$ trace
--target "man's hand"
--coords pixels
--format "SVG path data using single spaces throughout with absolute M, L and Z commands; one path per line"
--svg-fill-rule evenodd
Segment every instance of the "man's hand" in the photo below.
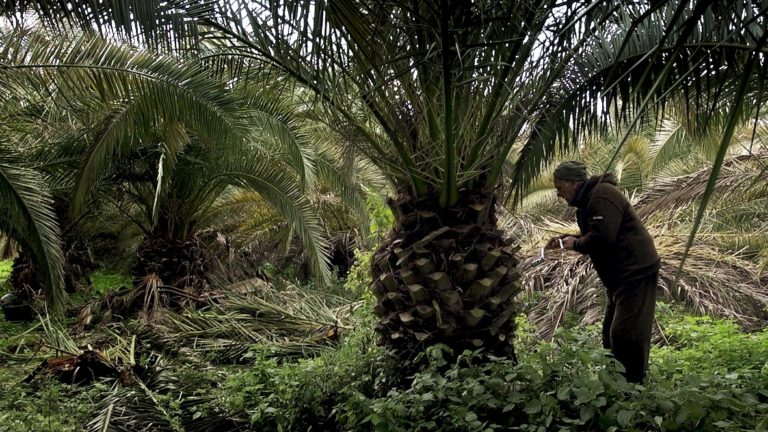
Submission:
M 555 236 L 548 240 L 546 247 L 545 245 L 543 249 L 559 249 L 565 247 L 565 242 L 562 238 L 571 237 L 567 235 L 558 235 L 560 236 Z
M 578 238 L 576 238 L 572 236 L 568 236 L 562 239 L 562 245 L 564 249 L 569 250 L 574 250 L 574 245 L 577 239 Z
M 558 235 L 553 237 L 549 239 L 545 247 L 545 249 L 555 249 L 560 248 L 560 241 L 562 237 Z

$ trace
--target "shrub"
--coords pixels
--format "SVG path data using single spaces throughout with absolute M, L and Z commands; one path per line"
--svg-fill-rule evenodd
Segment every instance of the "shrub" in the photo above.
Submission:
M 681 343 L 653 349 L 648 386 L 628 384 L 619 372 L 623 369 L 599 345 L 599 328 L 595 326 L 559 330 L 552 342 L 536 340 L 534 331 L 524 318 L 519 318 L 518 363 L 505 358 L 489 358 L 482 353 L 467 351 L 458 356 L 446 355 L 448 347 L 434 346 L 424 355 L 429 367 L 413 376 L 409 385 L 395 385 L 392 378 L 398 374 L 385 353 L 374 345 L 369 312 L 363 310 L 356 330 L 335 351 L 331 350 L 315 358 L 285 364 L 273 359 L 262 358 L 248 370 L 233 373 L 210 401 L 215 410 L 248 421 L 255 430 L 319 430 L 370 431 L 490 431 L 499 430 L 542 431 L 650 431 L 744 431 L 765 430 L 768 425 L 768 371 L 766 366 L 768 333 L 742 334 L 731 322 L 661 314 L 669 340 Z M 458 358 L 449 365 L 446 358 Z

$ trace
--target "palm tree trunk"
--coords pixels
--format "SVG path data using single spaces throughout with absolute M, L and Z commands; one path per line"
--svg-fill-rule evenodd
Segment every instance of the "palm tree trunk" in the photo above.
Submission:
M 65 239 L 65 245 L 64 282 L 66 291 L 72 293 L 83 291 L 83 292 L 89 292 L 91 284 L 90 275 L 97 267 L 90 252 L 88 243 L 86 241 L 70 239 Z
M 479 191 L 463 191 L 457 204 L 448 208 L 441 208 L 436 198 L 416 199 L 405 194 L 389 202 L 396 216 L 396 225 L 375 254 L 372 262 L 373 288 L 377 301 L 375 312 L 380 319 L 376 328 L 383 344 L 393 349 L 401 359 L 410 360 L 426 346 L 441 343 L 449 345 L 457 355 L 464 350 L 484 348 L 487 353 L 514 357 L 513 340 L 517 310 L 514 298 L 521 288 L 515 255 L 517 251 L 496 227 L 494 195 Z
M 197 238 L 193 235 L 183 239 L 168 237 L 162 234 L 152 234 L 144 239 L 137 252 L 137 261 L 131 271 L 132 277 L 137 285 L 142 285 L 147 278 L 154 280 L 159 279 L 159 287 L 173 287 L 173 291 L 163 290 L 161 301 L 167 306 L 178 306 L 198 297 L 209 288 L 204 255 Z
M 41 292 L 44 284 L 43 277 L 37 269 L 33 257 L 28 253 L 23 248 L 13 261 L 11 273 L 9 279 L 12 289 L 16 297 L 19 302 L 28 303 L 32 302 Z

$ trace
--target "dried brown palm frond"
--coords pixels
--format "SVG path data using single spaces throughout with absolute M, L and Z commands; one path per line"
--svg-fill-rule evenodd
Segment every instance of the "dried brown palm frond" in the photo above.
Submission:
M 716 185 L 715 192 L 719 200 L 736 200 L 743 202 L 761 197 L 765 197 L 768 193 L 768 170 L 764 170 L 768 157 L 768 152 L 739 156 L 729 159 L 723 163 Z M 708 167 L 686 176 L 671 178 L 662 178 L 656 181 L 638 200 L 635 206 L 639 216 L 644 219 L 655 212 L 687 206 L 705 193 L 711 171 Z
M 535 267 L 531 266 L 531 259 L 524 260 L 521 264 L 521 269 L 524 275 L 523 284 L 527 295 L 534 299 L 534 305 L 528 312 L 529 318 L 536 328 L 540 337 L 550 339 L 557 328 L 563 325 L 567 314 L 575 314 L 581 317 L 581 324 L 590 324 L 599 321 L 603 313 L 605 302 L 604 288 L 597 277 L 588 259 L 577 254 L 558 252 L 548 252 L 549 258 Z
M 736 254 L 723 253 L 702 240 L 689 253 L 685 267 L 675 285 L 679 265 L 685 249 L 686 236 L 657 232 L 651 226 L 651 233 L 656 240 L 657 249 L 662 257 L 659 286 L 664 300 L 684 304 L 696 313 L 713 315 L 732 319 L 746 328 L 754 328 L 765 324 L 768 303 L 768 278 L 760 276 L 758 266 Z M 534 305 L 529 311 L 529 318 L 537 327 L 541 338 L 551 338 L 557 328 L 563 325 L 566 314 L 571 313 L 581 317 L 581 324 L 597 323 L 601 319 L 605 302 L 605 289 L 600 282 L 588 258 L 573 253 L 547 252 L 549 258 L 535 268 L 530 265 L 539 252 L 529 250 L 521 265 L 526 293 L 534 300 Z
M 265 289 L 254 284 L 251 290 L 244 290 L 241 282 L 237 293 L 233 290 L 224 291 L 218 303 L 203 310 L 187 311 L 180 313 L 168 313 L 160 319 L 146 324 L 137 329 L 151 343 L 167 350 L 211 355 L 217 363 L 234 363 L 248 361 L 246 354 L 256 346 L 261 346 L 266 356 L 305 356 L 317 354 L 338 339 L 339 332 L 350 326 L 344 323 L 357 304 L 346 304 L 334 297 L 293 287 L 283 290 Z
M 744 259 L 738 254 L 722 252 L 710 244 L 700 242 L 690 250 L 682 274 L 677 279 L 678 269 L 685 250 L 685 236 L 667 236 L 656 237 L 656 246 L 663 258 L 660 276 L 660 286 L 670 299 L 684 303 L 698 313 L 730 318 L 747 328 L 757 328 L 765 324 L 767 318 L 766 311 L 768 304 L 768 278 L 760 276 L 759 269 L 755 263 Z
M 542 245 L 552 236 L 565 233 L 577 232 L 578 228 L 575 222 L 575 217 L 570 216 L 574 213 L 571 209 L 566 210 L 566 216 L 560 219 L 557 219 L 550 216 L 545 216 L 533 218 L 526 214 L 515 214 L 500 206 L 498 214 L 498 224 L 499 228 L 512 237 L 525 253 L 531 254 L 534 250 L 538 254 Z

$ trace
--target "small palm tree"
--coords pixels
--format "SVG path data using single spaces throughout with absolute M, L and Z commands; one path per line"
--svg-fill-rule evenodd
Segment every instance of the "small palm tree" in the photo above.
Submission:
M 97 38 L 81 36 L 53 41 L 43 33 L 19 31 L 3 39 L 7 57 L 0 74 L 3 83 L 27 97 L 27 105 L 49 96 L 48 108 L 66 111 L 66 116 L 57 117 L 75 121 L 48 124 L 51 135 L 38 137 L 37 146 L 51 171 L 60 171 L 59 182 L 71 185 L 70 217 L 78 218 L 95 190 L 117 188 L 130 199 L 126 211 L 136 213 L 146 235 L 145 248 L 153 252 L 139 251 L 138 274 L 165 266 L 161 272 L 164 284 L 177 284 L 192 274 L 202 279 L 202 273 L 186 271 L 197 258 L 187 248 L 205 213 L 223 192 L 233 187 L 253 190 L 289 222 L 308 250 L 314 272 L 323 281 L 327 276 L 327 244 L 314 211 L 304 192 L 317 178 L 338 184 L 340 176 L 328 160 L 315 161 L 311 145 L 299 130 L 281 88 L 266 82 L 262 89 L 240 87 L 227 89 L 224 81 L 207 76 L 198 65 L 114 45 Z M 177 252 L 188 259 L 168 265 L 169 247 L 180 248 Z M 62 169 L 62 160 L 76 161 L 77 171 L 73 173 Z M 355 196 L 356 188 L 350 187 L 347 196 Z M 52 85 L 59 91 L 45 94 Z

